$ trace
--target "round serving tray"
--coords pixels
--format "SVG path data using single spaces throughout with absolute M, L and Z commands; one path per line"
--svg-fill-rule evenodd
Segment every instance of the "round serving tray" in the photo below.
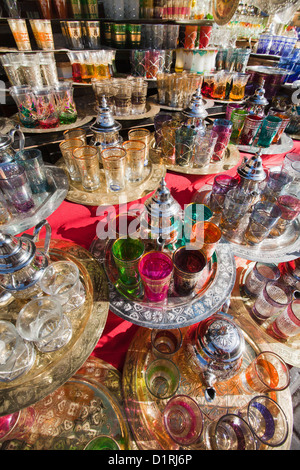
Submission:
M 107 191 L 104 170 L 100 168 L 101 178 L 101 184 L 100 188 L 92 192 L 86 192 L 80 183 L 74 182 L 69 179 L 69 190 L 65 198 L 70 201 L 85 205 L 98 206 L 120 204 L 137 200 L 146 196 L 156 189 L 167 172 L 163 165 L 152 164 L 151 161 L 145 169 L 145 175 L 143 180 L 138 183 L 127 183 L 125 190 L 115 193 Z M 55 164 L 63 169 L 67 172 L 63 159 L 61 159 Z
M 119 115 L 113 115 L 114 119 L 118 121 L 129 121 L 145 119 L 153 117 L 157 114 L 158 114 L 160 110 L 160 106 L 157 104 L 151 101 L 147 101 L 146 106 L 146 110 L 144 113 L 140 114 Z
M 107 283 L 104 271 L 97 261 L 88 251 L 76 244 L 62 240 L 51 240 L 49 254 L 51 261 L 64 260 L 74 261 L 79 268 L 81 280 L 85 286 L 86 299 L 83 305 L 68 314 L 72 324 L 73 333 L 70 342 L 59 350 L 45 354 L 36 351 L 36 359 L 31 369 L 15 380 L 7 383 L 0 382 L 0 416 L 13 413 L 31 405 L 42 399 L 54 391 L 64 383 L 81 367 L 93 350 L 102 334 L 107 319 L 109 308 Z M 0 319 L 14 322 L 19 312 L 26 301 L 20 300 L 15 300 L 8 305 L 0 309 Z M 37 247 L 42 246 L 43 241 L 38 241 Z
M 232 145 L 228 145 L 226 150 L 224 159 L 218 163 L 211 163 L 203 167 L 190 166 L 170 165 L 164 163 L 167 170 L 173 171 L 178 173 L 194 175 L 204 175 L 217 174 L 229 170 L 239 164 L 242 158 L 240 153 L 236 146 Z M 161 153 L 160 150 L 155 148 L 155 139 L 153 138 L 150 144 L 150 158 L 153 163 L 159 162 Z
M 284 133 L 283 133 L 278 143 L 270 146 L 271 147 L 266 148 L 262 148 L 254 146 L 242 145 L 237 145 L 238 148 L 241 152 L 254 154 L 258 152 L 261 148 L 262 152 L 262 155 L 275 155 L 285 153 L 291 150 L 294 146 L 294 145 L 293 141 L 291 137 Z
M 250 323 L 252 324 L 253 328 L 258 330 L 261 337 L 264 338 L 265 344 L 265 348 L 269 347 L 271 349 L 285 360 L 289 364 L 295 367 L 300 367 L 300 334 L 290 338 L 285 341 L 281 341 L 268 333 L 268 327 L 276 317 L 276 315 L 271 317 L 263 323 L 259 324 L 254 320 L 250 314 L 251 311 L 255 302 L 255 297 L 250 296 L 245 290 L 244 287 L 247 277 L 252 270 L 255 263 L 247 261 L 237 277 L 236 282 L 239 288 L 239 290 L 235 288 L 234 291 L 238 294 L 232 296 L 231 305 L 231 309 L 235 318 L 239 318 L 241 316 L 245 316 Z
M 162 412 L 168 401 L 155 398 L 147 389 L 145 382 L 145 371 L 147 367 L 155 358 L 151 349 L 151 330 L 140 328 L 136 333 L 127 353 L 123 370 L 122 383 L 126 414 L 139 450 L 208 450 L 204 439 L 189 447 L 179 447 L 168 435 L 163 426 Z M 177 394 L 183 394 L 192 397 L 199 405 L 204 416 L 204 424 L 203 437 L 207 425 L 228 413 L 236 413 L 248 403 L 254 395 L 246 395 L 242 393 L 235 376 L 227 381 L 215 383 L 216 397 L 214 401 L 210 403 L 206 402 L 204 393 L 205 387 L 193 366 L 193 359 L 187 345 L 187 336 L 188 328 L 182 330 L 184 340 L 181 348 L 172 356 L 172 360 L 179 368 L 181 379 Z M 291 442 L 293 417 L 292 401 L 289 389 L 277 393 L 273 392 L 269 394 L 284 410 L 287 416 L 289 425 L 289 434 L 285 443 L 277 449 L 288 450 Z M 246 345 L 243 357 L 241 372 L 261 350 L 256 339 L 247 332 L 248 323 L 244 322 L 242 328 Z M 267 448 L 263 445 L 260 450 Z
M 47 192 L 38 194 L 33 194 L 33 199 L 35 203 L 34 207 L 25 213 L 20 213 L 15 210 L 13 206 L 10 206 L 10 210 L 12 214 L 12 217 L 8 223 L 1 225 L 1 232 L 15 235 L 29 229 L 38 224 L 41 220 L 45 219 L 55 211 L 63 201 L 68 193 L 69 185 L 68 178 L 64 170 L 55 166 L 45 165 L 47 179 L 48 185 Z
M 149 101 L 155 103 L 160 109 L 172 111 L 176 111 L 180 112 L 184 110 L 184 107 L 172 107 L 164 104 L 160 104 L 158 101 L 158 99 L 157 95 L 152 95 Z M 203 98 L 203 106 L 205 109 L 212 108 L 214 105 L 214 100 L 212 99 L 207 98 Z
M 107 435 L 114 439 L 119 445 L 121 451 L 129 448 L 130 436 L 121 394 L 121 374 L 112 366 L 94 357 L 90 357 L 71 379 L 45 398 L 32 406 L 20 411 L 16 424 L 10 432 L 0 440 L 1 451 L 13 449 L 22 450 L 82 450 L 90 440 L 102 435 Z
M 92 120 L 96 116 L 92 115 L 86 116 L 85 114 L 81 114 L 79 109 L 78 114 L 76 122 L 72 123 L 73 124 L 59 125 L 58 127 L 46 129 L 36 128 L 26 128 L 21 124 L 17 113 L 10 118 L 12 126 L 10 127 L 14 127 L 17 123 L 20 127 L 20 129 L 23 133 L 36 134 L 40 134 L 58 132 L 67 130 L 83 126 Z
M 257 245 L 251 246 L 241 243 L 240 239 L 230 239 L 230 240 L 223 235 L 224 242 L 229 245 L 234 255 L 247 260 L 254 261 L 259 261 L 267 263 L 277 263 L 290 261 L 299 257 L 300 255 L 300 219 L 298 216 L 289 226 L 285 232 L 279 237 L 273 239 L 267 238 Z M 209 198 L 212 186 L 210 185 L 203 185 L 200 190 L 194 193 L 191 202 L 203 203 L 209 206 Z M 242 231 L 247 225 L 247 215 L 241 220 Z
M 221 309 L 223 305 L 227 300 L 235 283 L 236 271 L 235 261 L 228 244 L 219 243 L 216 249 L 215 256 L 207 269 L 207 278 L 203 289 L 199 289 L 196 293 L 187 297 L 180 297 L 173 294 L 173 286 L 171 282 L 168 296 L 168 300 L 164 303 L 150 303 L 144 299 L 142 295 L 134 300 L 122 292 L 119 284 L 116 285 L 117 277 L 111 265 L 106 263 L 106 257 L 113 240 L 103 240 L 95 238 L 90 247 L 90 251 L 100 264 L 105 266 L 109 281 L 109 288 L 110 310 L 120 317 L 134 324 L 150 328 L 178 328 L 194 324 L 206 318 L 215 312 Z

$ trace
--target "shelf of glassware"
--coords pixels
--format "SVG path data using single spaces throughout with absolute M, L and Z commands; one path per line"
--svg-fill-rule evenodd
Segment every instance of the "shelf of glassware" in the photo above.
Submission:
M 56 18 L 50 19 L 51 22 L 56 23 L 63 21 L 92 21 L 109 22 L 118 23 L 143 24 L 141 23 L 150 24 L 166 24 L 189 25 L 212 25 L 215 21 L 212 19 L 180 19 L 176 20 L 172 19 L 154 18 L 153 19 L 145 18 L 121 19 L 116 19 L 99 17 L 91 19 L 87 18 L 82 18 L 78 19 L 72 18 Z M 20 19 L 18 18 L 13 18 L 1 17 L 0 21 L 6 21 L 10 19 Z M 22 18 L 28 21 L 32 18 Z M 33 19 L 39 19 L 38 17 Z M 44 18 L 39 18 L 42 20 Z

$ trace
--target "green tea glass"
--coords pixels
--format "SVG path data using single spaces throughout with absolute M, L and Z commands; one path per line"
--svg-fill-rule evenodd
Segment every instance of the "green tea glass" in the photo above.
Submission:
M 137 287 L 140 282 L 140 278 L 138 268 L 138 263 L 140 259 L 144 252 L 144 245 L 141 239 L 123 238 L 118 238 L 113 244 L 112 248 L 112 252 L 115 263 L 118 270 L 119 276 L 119 280 L 129 289 L 133 289 Z
M 261 147 L 266 148 L 270 146 L 275 136 L 281 125 L 282 121 L 282 119 L 276 116 L 270 115 L 264 119 L 264 120 L 262 124 L 258 139 L 257 146 Z

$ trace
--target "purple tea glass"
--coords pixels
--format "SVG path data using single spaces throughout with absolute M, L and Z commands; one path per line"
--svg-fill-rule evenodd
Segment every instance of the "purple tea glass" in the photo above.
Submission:
M 217 213 L 221 213 L 223 209 L 223 205 L 227 192 L 237 187 L 238 183 L 238 179 L 225 174 L 215 176 L 209 202 L 209 207 L 213 212 Z
M 215 145 L 214 150 L 212 157 L 212 162 L 217 162 L 221 161 L 224 157 L 226 149 L 229 143 L 230 138 L 232 131 L 233 123 L 226 119 L 215 119 L 213 125 L 212 130 L 217 133 L 218 137 Z
M 160 252 L 152 251 L 145 254 L 140 260 L 138 265 L 138 269 L 144 286 L 145 294 L 149 301 L 158 302 L 165 300 L 167 296 L 173 270 L 173 263 L 171 258 L 166 253 Z
M 242 104 L 234 103 L 228 103 L 226 109 L 225 119 L 230 120 L 232 112 L 235 110 L 233 109 L 240 109 L 242 108 Z
M 285 194 L 287 195 L 282 195 L 277 198 L 276 204 L 281 211 L 281 215 L 279 219 L 275 225 L 272 229 L 270 233 L 270 237 L 277 237 L 283 234 L 286 229 L 291 222 L 300 214 L 300 199 L 294 196 Z
M 252 145 L 257 134 L 261 126 L 263 120 L 263 116 L 252 115 L 248 115 L 245 120 L 244 126 L 241 133 L 239 141 L 240 146 L 241 145 Z
M 0 178 L 0 187 L 8 200 L 15 208 L 19 213 L 28 212 L 34 205 L 34 201 L 32 197 L 32 192 L 28 180 L 25 169 L 16 163 L 9 163 L 1 165 Z

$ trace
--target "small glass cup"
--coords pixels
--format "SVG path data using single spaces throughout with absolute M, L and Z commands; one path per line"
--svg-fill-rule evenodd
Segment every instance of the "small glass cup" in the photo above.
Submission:
M 80 21 L 66 21 L 66 25 L 68 33 L 68 35 L 70 43 L 70 47 L 75 50 L 84 49 L 84 45 L 82 35 L 82 31 Z
M 121 191 L 125 188 L 126 156 L 126 150 L 122 148 L 116 147 L 110 147 L 102 150 L 101 155 L 102 162 L 105 174 L 107 187 L 108 191 L 114 192 Z
M 54 92 L 52 87 L 46 86 L 41 87 L 37 87 L 33 88 L 34 95 L 36 100 L 37 112 L 37 118 L 40 128 L 47 129 L 54 128 L 59 126 L 59 119 L 57 107 L 55 101 L 55 97 Z
M 145 145 L 146 146 L 145 153 L 145 160 L 144 165 L 146 166 L 148 163 L 149 154 L 150 142 L 151 134 L 149 130 L 147 129 L 141 128 L 137 128 L 139 129 L 132 129 L 128 131 L 128 139 L 131 140 L 135 140 L 142 141 Z
M 240 135 L 239 142 L 240 145 L 252 145 L 255 139 L 255 138 L 259 131 L 263 121 L 263 117 L 262 116 L 252 115 L 248 115 L 245 119 L 244 125 L 242 131 Z
M 13 34 L 18 50 L 23 51 L 31 51 L 31 46 L 27 28 L 26 21 L 25 19 L 8 19 L 8 23 L 11 30 Z
M 212 211 L 217 214 L 222 212 L 224 202 L 227 192 L 237 187 L 239 181 L 234 177 L 228 176 L 230 175 L 225 175 L 221 174 L 214 177 L 214 180 L 209 200 L 209 206 Z
M 59 301 L 61 306 L 63 306 L 63 312 L 69 312 L 80 307 L 85 301 L 85 289 L 80 279 L 79 269 L 76 264 L 70 261 L 58 261 L 56 262 L 52 262 L 45 270 L 40 281 L 40 287 L 47 295 L 56 297 Z
M 265 351 L 258 354 L 256 357 L 240 375 L 242 385 L 246 393 L 267 393 L 271 391 L 280 391 L 284 390 L 289 386 L 290 380 L 289 368 L 282 358 L 273 352 Z
M 260 293 L 264 287 L 267 282 L 272 281 L 277 281 L 280 277 L 280 270 L 276 265 L 272 263 L 268 263 L 256 262 L 253 268 L 248 275 L 246 279 L 243 287 L 246 292 L 252 296 L 257 297 Z
M 138 268 L 139 259 L 140 260 L 144 253 L 144 245 L 141 239 L 127 238 L 119 238 L 115 240 L 112 246 L 112 253 L 116 266 L 118 270 L 119 276 L 120 281 L 129 289 L 133 289 L 137 287 L 140 282 L 140 278 Z
M 271 145 L 274 138 L 282 123 L 282 119 L 276 116 L 267 116 L 263 121 L 261 127 L 258 138 L 257 145 L 258 147 L 267 148 Z
M 284 444 L 287 438 L 289 429 L 287 417 L 286 417 L 285 413 L 278 403 L 271 398 L 263 395 L 252 398 L 247 407 L 247 420 L 254 434 L 261 443 L 271 447 L 278 447 Z
M 79 128 L 75 128 L 77 129 L 70 129 L 66 130 L 63 132 L 63 136 L 65 140 L 75 139 L 79 139 L 82 140 L 83 145 L 87 145 L 86 137 L 86 133 L 85 129 Z
M 80 182 L 81 178 L 79 170 L 75 158 L 74 160 L 73 151 L 76 149 L 84 145 L 82 139 L 76 138 L 69 138 L 69 139 L 62 141 L 59 145 L 60 150 L 66 166 L 68 172 L 72 181 L 76 181 Z
M 296 153 L 287 153 L 284 158 L 283 161 L 282 166 L 282 170 L 283 170 L 289 173 L 290 170 L 293 163 L 296 162 L 300 161 L 300 152 L 299 154 L 295 152 Z
M 138 115 L 136 114 L 142 114 L 146 112 L 146 100 L 147 96 L 148 84 L 146 81 L 141 81 L 134 79 L 131 81 L 132 85 L 131 104 L 132 114 Z
M 61 125 L 65 125 L 74 123 L 77 119 L 77 112 L 76 107 L 73 96 L 73 84 L 71 83 L 64 82 L 55 85 L 54 89 L 58 112 L 59 117 L 59 121 Z
M 144 174 L 144 164 L 145 160 L 146 146 L 144 142 L 135 140 L 130 140 L 123 142 L 122 146 L 126 151 L 126 177 L 128 181 L 133 183 L 138 182 L 143 180 Z
M 0 187 L 8 201 L 12 204 L 17 211 L 21 213 L 26 213 L 33 208 L 35 204 L 32 195 L 32 193 L 26 172 L 24 168 L 16 163 L 6 163 L 1 165 L 0 176 Z
M 239 101 L 244 99 L 245 95 L 245 91 L 246 85 L 250 77 L 250 73 L 234 73 L 232 77 L 232 87 L 229 95 L 229 99 L 233 101 Z
M 205 221 L 203 222 L 198 222 L 194 225 L 192 229 L 191 240 L 191 246 L 193 246 L 197 249 L 200 249 L 206 257 L 208 263 L 215 251 L 217 246 L 221 239 L 222 233 L 219 227 L 215 224 L 209 221 Z
M 230 137 L 230 143 L 236 144 L 239 142 L 239 138 L 241 134 L 244 124 L 246 118 L 248 114 L 248 110 L 238 109 L 234 109 L 231 115 L 231 122 L 233 123 L 231 136 Z
M 202 277 L 202 272 L 207 263 L 205 254 L 200 250 L 191 250 L 184 246 L 182 246 L 173 253 L 173 258 L 174 272 L 173 276 L 174 282 L 174 288 L 177 294 L 181 296 L 186 296 L 191 294 L 199 284 Z
M 171 439 L 180 445 L 185 446 L 189 446 L 195 443 L 201 436 L 203 429 L 204 418 L 200 408 L 196 401 L 186 395 L 177 395 L 170 400 L 169 400 L 163 411 L 163 419 L 165 428 Z
M 290 121 L 290 116 L 282 111 L 274 109 L 271 108 L 269 111 L 269 115 L 271 115 L 279 117 L 282 121 L 280 126 L 276 133 L 272 141 L 272 144 L 275 144 L 279 142 L 280 138 Z
M 101 435 L 94 438 L 87 443 L 83 450 L 111 450 L 109 451 L 118 450 L 122 450 L 117 442 L 117 441 L 110 436 L 102 435 Z
M 212 129 L 218 136 L 217 141 L 215 145 L 214 150 L 211 161 L 216 162 L 222 161 L 224 158 L 226 149 L 229 143 L 232 131 L 233 123 L 225 119 L 218 119 L 220 118 L 214 120 Z
M 230 121 L 232 112 L 236 109 L 241 109 L 243 105 L 242 104 L 234 103 L 228 103 L 226 107 L 226 111 L 225 118 Z
M 211 161 L 214 150 L 215 145 L 217 141 L 218 136 L 215 132 L 211 130 L 207 130 L 204 136 L 198 134 L 196 138 L 194 154 L 193 162 L 193 166 L 196 167 L 202 168 L 208 165 Z
M 154 121 L 155 137 L 156 147 L 159 148 L 160 146 L 162 136 L 161 133 L 161 128 L 163 123 L 166 122 L 170 121 L 172 120 L 172 116 L 169 114 L 160 114 L 160 113 L 154 116 Z
M 150 363 L 147 368 L 145 372 L 145 379 L 146 385 L 150 393 L 157 398 L 162 399 L 166 399 L 172 397 L 177 391 L 180 384 L 180 374 L 179 370 L 173 361 L 163 358 L 159 358 Z
M 139 262 L 138 267 L 139 272 L 144 286 L 145 294 L 149 301 L 154 302 L 159 302 L 163 301 L 167 298 L 169 286 L 173 270 L 173 263 L 171 258 L 166 254 L 162 252 L 151 251 L 143 255 Z
M 216 422 L 214 422 L 207 426 L 205 433 L 205 439 L 207 446 L 210 450 L 256 450 L 256 444 L 254 435 L 248 423 L 241 417 L 234 414 L 230 413 L 223 416 Z
M 73 150 L 73 157 L 76 162 L 77 167 L 81 178 L 81 184 L 85 190 L 91 192 L 96 190 L 100 187 L 101 183 L 100 171 L 99 162 L 98 149 L 93 146 L 83 145 Z
M 43 82 L 42 78 L 41 71 L 38 54 L 33 54 L 26 54 L 22 61 L 21 66 L 22 74 L 26 84 L 32 87 L 43 87 Z
M 114 111 L 116 116 L 130 115 L 132 109 L 131 104 L 132 88 L 132 84 L 128 81 L 124 79 L 118 79 L 113 82 L 114 98 Z
M 213 80 L 213 84 L 211 94 L 212 99 L 221 100 L 225 99 L 226 89 L 227 78 L 226 74 L 222 72 L 217 72 L 219 73 L 214 74 Z
M 151 332 L 151 341 L 152 351 L 155 356 L 159 358 L 169 358 L 175 354 L 181 348 L 183 337 L 180 328 L 175 329 L 153 329 Z
M 276 204 L 281 211 L 281 215 L 277 222 L 272 228 L 270 232 L 270 237 L 274 238 L 279 236 L 283 234 L 288 227 L 298 216 L 300 212 L 300 199 L 292 195 L 284 194 L 286 195 L 280 195 L 277 199 Z
M 269 326 L 267 329 L 268 334 L 282 341 L 285 341 L 294 336 L 300 334 L 300 299 L 295 299 L 283 310 Z
M 272 228 L 276 223 L 281 215 L 281 211 L 279 207 L 275 204 L 266 202 L 267 203 L 257 203 L 254 207 L 249 219 L 249 222 L 244 235 L 244 239 L 247 245 L 255 245 L 260 243 L 267 238 Z
M 266 179 L 266 183 L 264 188 L 261 192 L 261 201 L 269 200 L 271 202 L 275 202 L 281 192 L 285 187 L 287 185 L 292 181 L 292 176 L 290 176 L 288 172 L 284 171 L 282 168 L 276 169 L 278 168 L 274 168 L 269 170 L 268 175 Z
M 34 363 L 36 356 L 33 345 L 29 342 L 23 340 L 15 326 L 10 321 L 0 320 L 0 336 L 1 352 L 0 375 L 0 382 L 11 382 L 30 370 Z
M 16 323 L 16 327 L 20 335 L 25 339 L 34 343 L 38 350 L 42 352 L 50 352 L 58 350 L 67 344 L 70 340 L 72 336 L 72 325 L 69 319 L 63 312 L 60 302 L 56 297 L 48 296 L 34 299 L 33 299 L 22 308 L 18 315 Z
M 267 282 L 257 298 L 251 312 L 251 316 L 255 319 L 260 323 L 261 323 L 274 315 L 274 314 L 287 307 L 287 305 L 291 303 L 292 299 L 292 292 L 290 287 L 283 284 L 280 280 L 274 281 L 269 281 Z
M 224 206 L 221 215 L 221 220 L 219 225 L 222 231 L 223 235 L 230 237 L 234 232 L 239 233 L 238 227 L 243 217 L 248 211 L 251 206 L 252 202 L 252 198 L 250 194 L 243 192 L 237 188 L 231 190 L 226 193 L 224 201 Z
M 181 166 L 189 166 L 191 163 L 193 158 L 196 141 L 197 131 L 190 127 L 183 125 L 175 130 L 175 164 Z
M 36 100 L 31 87 L 26 85 L 19 86 L 14 86 L 9 89 L 9 92 L 16 104 L 18 109 L 18 114 L 20 122 L 25 128 L 34 128 L 38 127 L 38 123 L 36 109 Z
M 48 184 L 43 160 L 42 153 L 39 149 L 27 149 L 18 151 L 15 155 L 15 161 L 19 163 L 19 165 L 23 166 L 26 172 L 27 177 L 33 194 L 43 193 L 47 191 Z
M 199 204 L 194 202 L 184 206 L 184 238 L 185 242 L 190 242 L 192 228 L 195 224 L 195 223 L 203 221 L 208 221 L 212 217 L 213 213 L 209 207 L 203 204 Z
M 93 86 L 94 91 L 96 100 L 98 106 L 101 106 L 102 98 L 104 96 L 106 100 L 107 104 L 112 110 L 114 113 L 114 99 L 113 86 L 111 80 L 99 80 L 94 83 Z

